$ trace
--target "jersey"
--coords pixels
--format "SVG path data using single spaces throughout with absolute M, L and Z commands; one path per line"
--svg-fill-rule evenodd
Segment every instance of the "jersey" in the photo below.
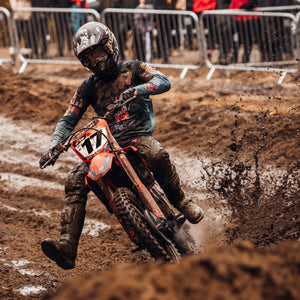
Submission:
M 137 98 L 126 106 L 123 107 L 121 111 L 116 113 L 115 115 L 108 123 L 112 133 L 118 142 L 124 142 L 130 141 L 139 136 L 146 135 L 152 135 L 155 121 L 151 97 L 148 96 L 165 92 L 170 89 L 171 84 L 168 78 L 160 72 L 146 63 L 136 60 L 118 62 L 117 73 L 116 78 L 110 81 L 105 81 L 94 73 L 86 79 L 76 91 L 64 115 L 58 122 L 54 132 L 50 147 L 53 147 L 64 140 L 74 129 L 86 110 L 91 105 L 98 116 L 104 116 L 110 106 L 119 98 L 121 93 L 128 89 L 133 87 L 137 90 L 138 94 Z

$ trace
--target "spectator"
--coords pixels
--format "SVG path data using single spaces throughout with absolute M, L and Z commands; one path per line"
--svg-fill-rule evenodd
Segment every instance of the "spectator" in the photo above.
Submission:
M 264 7 L 281 6 L 286 6 L 295 5 L 299 5 L 299 1 L 295 0 L 263 0 L 263 1 L 261 0 L 259 4 L 260 7 Z
M 169 10 L 174 10 L 176 6 L 176 2 L 178 2 L 175 0 L 152 0 L 153 4 L 156 9 Z
M 133 0 L 127 0 L 129 1 L 123 0 L 101 0 L 100 3 L 100 12 L 107 8 L 120 8 L 128 2 L 129 3 L 133 2 L 131 1 Z M 130 8 L 135 8 L 138 4 L 138 0 L 134 1 L 137 2 L 136 5 Z M 125 6 L 124 8 L 126 8 Z
M 67 44 L 70 51 L 70 42 L 67 37 L 70 35 L 67 31 L 69 27 L 69 23 L 67 19 L 68 14 L 64 13 L 54 13 L 55 31 L 55 36 L 56 40 L 55 41 L 57 44 L 57 56 L 64 56 L 64 49 L 65 41 L 67 41 Z M 69 7 L 69 0 L 53 0 L 55 1 L 51 1 L 51 3 L 49 7 L 61 8 L 65 8 Z
M 82 22 L 82 18 L 81 13 L 71 13 L 71 22 L 73 27 L 74 33 L 77 32 L 80 27 Z M 70 3 L 71 8 L 88 8 L 89 6 L 87 1 L 85 0 L 70 0 L 71 4 Z M 85 23 L 84 21 L 83 23 Z
M 125 58 L 125 51 L 127 48 L 126 44 L 130 38 L 129 33 L 133 26 L 134 21 L 133 20 L 133 15 L 125 13 L 120 13 L 116 14 L 112 13 L 105 13 L 105 22 L 108 27 L 112 30 L 116 38 L 119 45 L 119 54 L 121 59 L 124 60 Z M 131 9 L 136 8 L 139 3 L 139 0 L 101 0 L 101 11 L 107 8 L 120 8 Z
M 190 17 L 186 17 L 185 20 L 185 24 L 187 32 L 187 39 L 190 51 L 191 50 L 193 49 L 193 35 L 192 31 L 193 29 L 192 22 L 192 18 Z M 185 10 L 189 11 L 193 11 L 193 0 L 186 0 L 185 2 L 186 6 Z
M 30 58 L 34 58 L 38 57 L 38 47 L 36 37 L 34 34 L 34 27 L 32 19 L 32 12 L 25 12 L 19 11 L 21 12 L 14 12 L 13 16 L 15 21 L 18 39 L 19 43 L 21 43 L 23 38 L 25 49 L 24 57 Z M 30 0 L 9 0 L 12 11 L 18 8 L 25 8 L 32 7 L 32 4 Z
M 258 17 L 246 16 L 236 16 L 235 19 L 239 24 L 238 27 L 238 37 L 239 43 L 244 45 L 244 52 L 242 60 L 243 63 L 247 63 L 250 61 L 250 57 L 252 49 L 252 46 L 254 42 L 254 38 L 252 32 L 248 29 L 253 27 L 252 20 Z M 260 0 L 232 0 L 229 7 L 231 9 L 244 9 L 251 10 L 258 6 L 258 1 Z
M 186 25 L 187 27 L 186 20 L 188 24 L 191 21 L 184 17 L 178 16 L 179 17 L 175 16 L 177 17 L 171 19 L 172 28 L 172 32 L 173 47 L 176 48 L 183 50 L 184 46 L 184 36 Z M 175 9 L 177 10 L 181 10 L 186 11 L 186 0 L 176 0 L 175 5 Z
M 134 25 L 135 23 L 134 32 L 134 48 L 136 52 L 136 57 L 140 60 L 145 61 L 150 64 L 151 60 L 151 53 L 152 49 L 151 45 L 152 41 L 153 19 L 153 15 L 138 13 L 134 13 Z M 154 9 L 154 6 L 151 4 L 146 4 L 147 0 L 139 0 L 139 5 L 135 8 L 140 9 Z
M 169 63 L 169 52 L 171 41 L 172 22 L 171 22 L 170 18 L 166 15 L 158 15 L 156 19 L 156 25 L 158 33 L 156 40 L 157 48 L 159 57 L 162 57 L 162 63 Z M 176 1 L 174 0 L 153 0 L 153 4 L 155 9 L 162 10 L 174 10 L 176 5 Z
M 208 10 L 214 10 L 216 8 L 217 2 L 216 0 L 194 0 L 193 3 L 193 11 L 198 14 L 201 14 L 203 11 Z
M 210 57 L 212 51 L 215 47 L 216 41 L 209 33 L 211 32 L 211 27 L 212 29 L 214 25 L 215 27 L 215 20 L 211 18 L 205 18 L 203 19 L 204 25 L 203 23 L 204 28 L 204 32 L 206 37 L 207 45 L 207 52 Z M 217 4 L 217 0 L 194 0 L 193 3 L 193 11 L 200 17 L 203 11 L 209 10 L 213 10 L 215 9 Z
M 38 34 L 37 35 L 36 41 L 39 42 L 39 47 L 41 47 L 41 51 L 39 53 L 41 58 L 45 58 L 47 56 L 48 50 L 48 43 L 50 39 L 48 24 L 48 22 L 45 13 L 41 12 L 42 13 L 36 13 L 34 14 L 35 20 L 34 18 L 36 30 L 34 31 Z M 32 7 L 49 7 L 50 5 L 49 1 L 50 2 L 51 0 L 46 1 L 44 0 L 32 0 Z
M 137 0 L 120 0 L 120 2 L 119 7 L 122 8 L 126 8 L 130 9 L 135 8 L 139 5 L 139 1 Z
M 295 42 L 293 34 L 291 27 L 290 19 L 276 18 L 275 23 L 273 17 L 263 17 L 264 33 L 264 39 L 259 42 L 260 49 L 262 54 L 262 61 L 281 61 L 285 58 L 287 60 L 294 60 L 294 52 Z M 299 5 L 299 2 L 295 0 L 265 0 L 261 2 L 261 7 L 284 6 Z

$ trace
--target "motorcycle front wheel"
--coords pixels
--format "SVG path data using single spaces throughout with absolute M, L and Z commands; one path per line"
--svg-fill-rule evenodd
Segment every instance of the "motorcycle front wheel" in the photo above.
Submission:
M 176 248 L 174 244 L 167 245 L 158 240 L 143 215 L 134 203 L 137 203 L 137 199 L 135 194 L 128 189 L 123 187 L 117 189 L 114 194 L 114 198 L 113 202 L 119 218 L 122 225 L 125 230 L 130 238 L 138 247 L 142 249 L 146 249 L 155 259 L 162 259 L 166 261 L 174 263 L 179 263 L 180 255 Z

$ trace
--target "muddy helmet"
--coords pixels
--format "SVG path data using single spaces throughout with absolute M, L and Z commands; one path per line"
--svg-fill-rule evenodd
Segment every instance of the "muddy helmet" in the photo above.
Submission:
M 118 59 L 119 53 L 119 49 L 118 44 L 114 35 L 108 27 L 101 23 L 93 21 L 94 22 L 89 22 L 80 27 L 78 31 L 75 33 L 73 41 L 73 48 L 75 56 L 79 59 L 82 64 L 93 72 L 100 76 L 105 77 L 110 76 L 116 70 Z M 101 48 L 105 54 L 99 57 L 92 55 Z M 94 57 L 93 61 L 90 57 Z

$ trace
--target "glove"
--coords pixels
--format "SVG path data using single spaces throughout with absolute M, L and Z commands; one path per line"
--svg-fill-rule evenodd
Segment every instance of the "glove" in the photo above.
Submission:
M 122 103 L 136 95 L 137 95 L 137 92 L 135 88 L 130 88 L 128 89 L 121 94 L 118 101 L 120 103 Z
M 46 163 L 48 162 L 48 163 L 45 167 L 49 165 L 54 165 L 56 161 L 57 157 L 58 158 L 57 154 L 58 154 L 56 149 L 54 148 L 50 148 L 41 158 L 39 162 L 40 168 L 43 168 Z M 49 162 L 47 161 L 52 160 Z

